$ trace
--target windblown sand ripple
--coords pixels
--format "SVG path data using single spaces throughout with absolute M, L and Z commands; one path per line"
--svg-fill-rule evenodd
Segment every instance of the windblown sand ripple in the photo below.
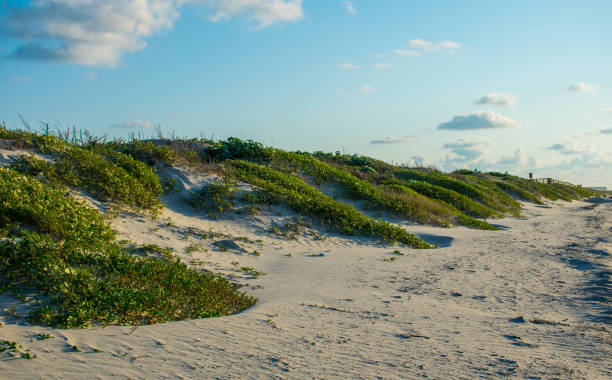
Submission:
M 264 241 L 256 247 L 261 256 L 236 251 L 216 251 L 182 254 L 185 260 L 199 261 L 203 268 L 219 271 L 244 285 L 243 290 L 260 298 L 255 306 L 238 315 L 133 328 L 114 326 L 84 330 L 62 330 L 26 325 L 7 315 L 1 317 L 0 338 L 19 342 L 37 355 L 33 361 L 2 357 L 0 378 L 410 378 L 425 376 L 435 378 L 515 377 L 604 379 L 612 377 L 612 338 L 609 332 L 612 320 L 612 204 L 608 202 L 576 202 L 559 204 L 549 208 L 527 205 L 522 219 L 510 218 L 494 221 L 504 228 L 499 231 L 481 231 L 464 228 L 406 227 L 429 241 L 436 241 L 441 248 L 434 250 L 398 249 L 403 255 L 394 254 L 395 247 L 385 247 L 365 238 L 349 239 L 333 236 L 323 241 L 303 237 L 296 241 L 281 240 L 262 235 L 255 219 L 252 224 L 206 220 L 173 209 L 171 199 L 163 217 L 172 217 L 172 227 L 160 228 L 163 223 L 142 218 L 118 219 L 114 225 L 126 239 L 169 246 L 180 253 L 189 242 L 180 236 L 183 229 L 191 226 Z M 249 276 L 232 271 L 232 261 L 266 272 L 266 276 Z M 12 303 L 6 294 L 0 300 L 3 308 Z M 56 338 L 40 340 L 37 333 L 50 334 Z

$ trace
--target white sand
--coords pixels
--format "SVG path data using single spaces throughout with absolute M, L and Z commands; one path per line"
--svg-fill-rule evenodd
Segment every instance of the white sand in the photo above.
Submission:
M 118 219 L 113 223 L 123 238 L 170 247 L 189 263 L 222 273 L 245 285 L 242 289 L 260 300 L 255 306 L 239 314 L 226 317 L 143 326 L 133 331 L 130 327 L 112 326 L 82 330 L 65 330 L 30 326 L 1 312 L 0 338 L 18 342 L 38 356 L 33 361 L 0 356 L 0 378 L 418 378 L 465 378 L 510 376 L 540 378 L 610 378 L 612 374 L 611 300 L 612 248 L 612 203 L 558 203 L 549 209 L 525 204 L 524 219 L 509 218 L 495 221 L 508 229 L 491 232 L 458 227 L 449 229 L 409 225 L 410 232 L 432 235 L 444 248 L 432 250 L 399 249 L 405 256 L 391 254 L 397 248 L 380 245 L 377 241 L 358 237 L 349 239 L 331 234 L 325 241 L 303 236 L 296 241 L 278 238 L 269 232 L 271 224 L 289 218 L 286 209 L 281 217 L 272 211 L 249 217 L 229 216 L 216 221 L 197 215 L 180 201 L 180 194 L 165 198 L 169 207 L 157 221 L 135 217 Z M 263 244 L 238 242 L 247 252 L 220 252 L 210 244 L 213 240 L 184 239 L 187 226 L 261 240 Z M 264 271 L 265 275 L 252 279 L 232 266 L 232 261 Z M 185 246 L 198 241 L 210 251 L 187 254 Z M 5 294 L 0 299 L 2 309 L 16 301 Z M 187 186 L 197 186 L 202 180 L 184 175 Z M 37 333 L 50 333 L 55 339 L 37 340 Z M 174 227 L 166 226 L 166 217 L 171 217 Z M 262 253 L 259 257 L 249 253 L 255 250 Z M 71 349 L 75 344 L 82 352 Z

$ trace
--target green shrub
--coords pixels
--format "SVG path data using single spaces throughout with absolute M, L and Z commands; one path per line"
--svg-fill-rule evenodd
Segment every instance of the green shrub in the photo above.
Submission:
M 65 188 L 43 184 L 36 179 L 5 168 L 0 168 L 0 224 L 15 222 L 27 223 L 36 226 L 42 231 L 50 233 L 58 238 L 65 239 L 73 238 L 86 244 L 93 244 L 114 239 L 114 233 L 97 211 L 87 207 L 81 202 L 67 195 Z
M 230 181 L 225 180 L 210 183 L 199 190 L 191 192 L 188 198 L 186 198 L 186 202 L 198 211 L 203 211 L 207 212 L 212 216 L 217 216 L 234 208 L 236 199 L 237 187 Z
M 226 162 L 232 168 L 231 173 L 238 179 L 258 187 L 262 191 L 272 194 L 276 198 L 281 200 L 299 213 L 312 216 L 334 227 L 342 233 L 351 235 L 358 231 L 368 235 L 375 236 L 388 241 L 399 241 L 415 248 L 430 248 L 431 246 L 419 238 L 407 232 L 403 229 L 380 220 L 374 220 L 364 215 L 351 206 L 338 201 L 307 184 L 297 176 L 281 172 L 256 164 L 239 160 L 230 160 Z
M 62 183 L 75 188 L 81 188 L 103 201 L 115 201 L 126 205 L 148 209 L 157 210 L 162 206 L 157 198 L 161 193 L 161 186 L 157 177 L 146 172 L 151 170 L 146 166 L 138 179 L 122 168 L 108 161 L 98 154 L 82 148 L 72 147 L 56 157 L 54 165 L 34 157 L 21 158 L 14 166 L 19 171 L 30 174 L 42 175 L 48 180 Z
M 390 179 L 384 182 L 391 184 L 399 184 L 406 186 L 419 193 L 429 198 L 441 200 L 453 206 L 462 212 L 473 217 L 488 218 L 498 215 L 498 213 L 491 209 L 475 201 L 464 195 L 437 185 L 433 185 L 424 181 L 410 180 L 401 181 L 396 179 Z
M 401 192 L 394 192 L 384 188 L 380 188 L 357 177 L 346 171 L 336 168 L 309 155 L 287 152 L 275 149 L 271 155 L 271 164 L 273 168 L 289 172 L 296 170 L 301 174 L 311 176 L 316 183 L 322 183 L 331 182 L 340 185 L 346 196 L 354 200 L 363 200 L 369 203 L 372 208 L 389 210 L 422 223 L 428 223 L 437 225 L 448 226 L 453 212 L 444 206 L 413 191 Z
M 168 146 L 163 146 L 157 145 L 150 141 L 133 140 L 133 141 L 126 143 L 112 143 L 108 145 L 114 150 L 128 155 L 139 161 L 143 162 L 147 165 L 152 167 L 158 164 L 163 164 L 167 165 L 173 162 L 173 150 Z
M 243 141 L 243 140 L 233 137 L 229 137 L 226 141 L 218 141 L 210 146 L 202 152 L 203 159 L 210 161 L 222 161 L 228 159 L 239 159 L 260 162 L 268 159 L 272 148 L 266 148 L 260 143 L 250 140 Z
M 49 295 L 51 301 L 28 316 L 31 322 L 55 325 L 65 328 L 88 326 L 96 322 L 103 324 L 140 324 L 225 315 L 237 312 L 255 303 L 255 299 L 237 291 L 237 286 L 214 274 L 196 272 L 167 254 L 164 259 L 140 258 L 127 254 L 128 250 L 113 242 L 114 233 L 99 212 L 88 208 L 65 193 L 63 188 L 49 185 L 11 170 L 0 168 L 0 223 L 18 222 L 36 226 L 37 232 L 23 231 L 0 243 L 0 275 L 13 284 L 21 284 L 33 287 Z
M 178 192 L 179 190 L 177 186 L 177 182 L 175 178 L 169 177 L 164 177 L 161 182 L 162 190 L 163 194 L 172 194 Z

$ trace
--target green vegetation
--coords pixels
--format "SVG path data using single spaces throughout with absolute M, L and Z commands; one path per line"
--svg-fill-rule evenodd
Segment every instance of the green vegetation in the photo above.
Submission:
M 0 168 L 0 224 L 11 232 L 10 238 L 0 242 L 0 274 L 13 284 L 21 284 L 33 287 L 50 296 L 50 302 L 34 310 L 29 316 L 30 322 L 55 325 L 66 328 L 88 326 L 96 322 L 103 324 L 140 324 L 225 315 L 237 312 L 254 304 L 255 299 L 237 291 L 237 286 L 213 274 L 194 271 L 170 255 L 161 259 L 134 257 L 121 245 L 114 242 L 114 233 L 101 215 L 68 195 L 62 187 L 52 186 L 12 170 Z M 15 228 L 20 224 L 31 225 L 36 231 Z
M 246 161 L 236 160 L 228 160 L 227 164 L 231 169 L 231 175 L 242 181 L 255 185 L 262 191 L 266 192 L 268 196 L 278 201 L 282 201 L 301 214 L 309 215 L 318 219 L 346 234 L 354 234 L 358 231 L 371 236 L 376 236 L 388 241 L 398 241 L 416 248 L 427 248 L 431 246 L 419 238 L 407 232 L 402 228 L 394 226 L 386 222 L 369 218 L 350 205 L 338 201 L 324 194 L 319 190 L 309 185 L 297 176 L 279 171 Z
M 198 211 L 203 211 L 207 212 L 209 216 L 219 217 L 223 213 L 228 211 L 234 208 L 236 200 L 237 187 L 231 181 L 226 180 L 222 181 L 212 182 L 205 186 L 201 189 L 193 192 L 184 200 L 191 206 Z
M 252 267 L 242 266 L 244 267 L 240 267 L 240 270 L 245 273 L 252 276 L 256 276 L 254 277 L 265 275 L 265 273 L 256 269 Z
M 50 135 L 40 135 L 32 132 L 16 131 L 9 131 L 0 127 L 0 136 L 13 139 L 21 146 L 37 149 L 39 153 L 51 155 L 52 162 L 43 161 L 33 156 L 24 157 L 13 165 L 14 168 L 24 173 L 43 177 L 47 182 L 60 183 L 75 188 L 80 188 L 103 201 L 113 201 L 127 206 L 148 209 L 155 212 L 163 206 L 158 198 L 162 190 L 158 178 L 152 170 L 141 162 L 125 154 L 112 150 L 110 146 L 100 146 L 93 143 L 82 146 L 72 145 L 57 137 Z
M 370 157 L 332 153 L 289 152 L 234 138 L 216 142 L 202 139 L 182 140 L 124 141 L 107 141 L 84 132 L 69 131 L 53 134 L 9 130 L 0 126 L 0 139 L 8 139 L 10 144 L 40 154 L 23 156 L 8 168 L 0 169 L 0 292 L 19 285 L 36 289 L 47 295 L 48 303 L 37 305 L 27 317 L 29 321 L 63 327 L 83 327 L 95 324 L 142 324 L 231 314 L 251 306 L 257 300 L 238 291 L 238 286 L 212 273 L 201 273 L 180 262 L 170 249 L 151 244 L 136 246 L 127 242 L 117 242 L 105 216 L 73 197 L 74 190 L 81 190 L 98 199 L 116 206 L 149 211 L 154 215 L 162 206 L 159 196 L 177 191 L 176 179 L 168 178 L 159 181 L 156 171 L 165 165 L 180 163 L 222 177 L 190 194 L 186 203 L 215 217 L 232 210 L 249 215 L 259 213 L 264 205 L 284 204 L 300 215 L 272 228 L 274 233 L 292 239 L 306 234 L 318 240 L 326 238 L 311 229 L 313 220 L 343 234 L 352 235 L 359 233 L 416 248 L 433 248 L 429 244 L 401 227 L 370 217 L 336 196 L 360 202 L 379 215 L 385 212 L 421 223 L 444 226 L 456 223 L 480 229 L 496 229 L 480 218 L 494 218 L 520 214 L 521 205 L 516 199 L 541 204 L 546 200 L 568 200 L 584 198 L 596 194 L 583 188 L 559 184 L 548 185 L 505 174 L 460 170 L 447 174 L 433 169 L 396 166 Z M 177 227 L 168 219 L 167 227 L 203 238 L 230 237 L 221 234 Z M 220 250 L 245 250 L 228 239 L 211 243 Z M 191 243 L 184 248 L 188 254 L 206 250 L 200 243 Z M 255 277 L 263 273 L 251 267 L 241 267 L 235 262 L 236 269 Z M 236 180 L 248 184 L 249 190 L 240 191 Z M 395 251 L 386 261 L 395 261 L 403 253 Z M 17 307 L 5 311 L 18 318 Z

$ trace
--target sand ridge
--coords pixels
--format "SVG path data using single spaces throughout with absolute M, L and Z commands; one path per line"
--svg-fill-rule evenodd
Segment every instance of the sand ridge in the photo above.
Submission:
M 418 250 L 386 246 L 371 239 L 328 235 L 324 240 L 305 236 L 293 241 L 270 234 L 270 226 L 292 216 L 286 211 L 269 211 L 246 219 L 230 216 L 215 220 L 196 214 L 180 200 L 184 192 L 164 198 L 168 207 L 157 220 L 135 216 L 116 218 L 112 224 L 124 239 L 172 247 L 183 260 L 204 270 L 214 270 L 242 285 L 244 291 L 260 298 L 255 306 L 239 314 L 226 317 L 133 327 L 111 326 L 81 330 L 62 330 L 28 325 L 3 313 L 1 317 L 0 337 L 29 347 L 37 357 L 30 361 L 3 356 L 0 364 L 4 378 L 413 378 L 417 377 L 460 378 L 513 376 L 539 378 L 609 378 L 612 374 L 611 300 L 612 204 L 605 202 L 558 202 L 550 208 L 524 204 L 524 217 L 491 221 L 503 228 L 499 231 L 481 231 L 458 227 L 450 229 L 410 225 L 405 228 L 442 247 L 434 250 Z M 244 250 L 218 251 L 211 243 L 229 236 L 249 238 L 237 242 Z M 215 239 L 201 239 L 193 230 L 219 232 Z M 267 274 L 253 277 L 237 267 L 250 266 Z M 189 253 L 184 249 L 191 243 L 201 243 L 205 250 Z M 5 308 L 14 301 L 7 294 L 0 296 L 0 307 Z M 41 340 L 38 333 L 49 334 L 55 338 Z M 191 185 L 200 185 L 196 177 Z

